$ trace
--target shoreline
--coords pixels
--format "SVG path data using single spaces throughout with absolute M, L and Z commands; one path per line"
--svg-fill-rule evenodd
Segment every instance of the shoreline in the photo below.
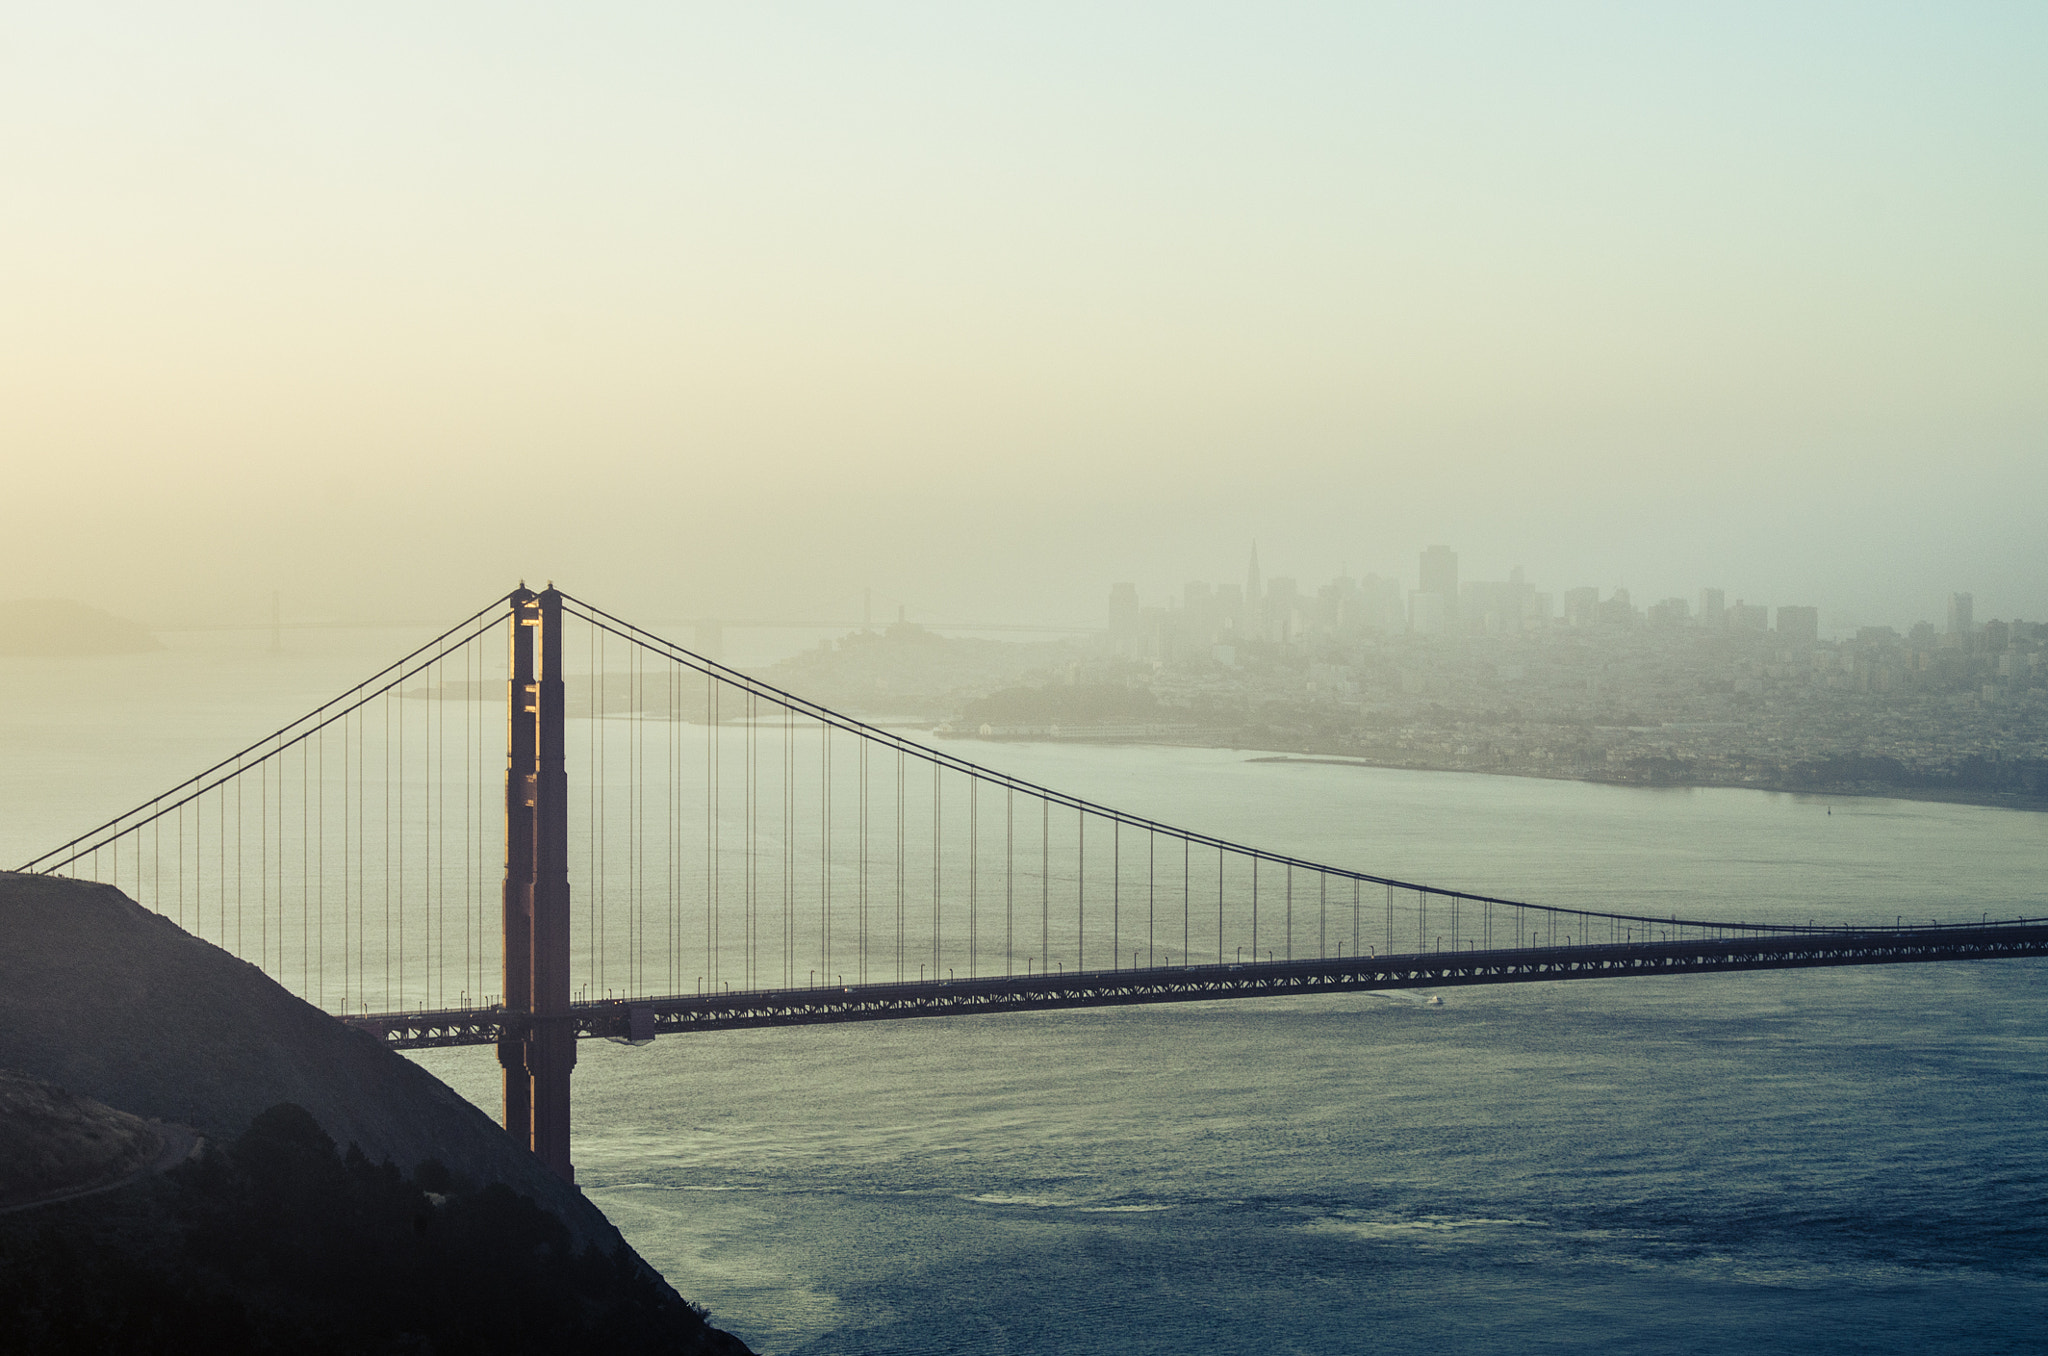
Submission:
M 1212 740 L 1130 736 L 1091 737 L 1077 730 L 1069 735 L 1044 737 L 952 733 L 950 737 L 992 743 L 1029 742 L 1205 748 L 1248 754 L 1248 762 L 1297 763 L 1513 777 L 1648 790 L 1734 789 L 1820 798 L 1887 799 L 1928 803 L 1961 804 L 2031 813 L 2048 813 L 2048 797 L 2023 793 L 1882 784 L 1801 785 L 1775 781 L 1667 781 L 1595 776 L 1517 768 L 1456 766 L 1441 762 L 1389 761 L 1355 755 L 1272 748 Z M 924 727 L 936 732 L 937 725 Z
M 1314 764 L 1516 777 L 1646 790 L 1694 790 L 1717 789 L 1746 790 L 1817 798 L 1888 799 L 1932 803 L 1962 804 L 2048 814 L 2048 797 L 2011 793 L 1957 789 L 1884 786 L 1802 786 L 1763 782 L 1731 781 L 1649 781 L 1496 768 L 1453 767 L 1440 764 L 1393 763 L 1347 756 L 1273 752 L 1246 759 L 1251 762 Z

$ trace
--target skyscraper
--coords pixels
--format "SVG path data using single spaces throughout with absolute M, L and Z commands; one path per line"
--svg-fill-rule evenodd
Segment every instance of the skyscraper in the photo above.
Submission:
M 1134 583 L 1120 582 L 1113 584 L 1109 601 L 1109 625 L 1112 632 L 1118 634 L 1135 633 L 1140 626 L 1141 609 Z
M 1248 632 L 1255 636 L 1262 634 L 1264 593 L 1256 543 L 1254 540 L 1246 576 L 1244 603 Z
M 1112 644 L 1116 653 L 1123 656 L 1136 655 L 1141 650 L 1142 628 L 1142 610 L 1133 582 L 1120 582 L 1113 585 L 1109 600 L 1109 627 Z
M 1973 611 L 1973 594 L 1968 592 L 1958 592 L 1950 594 L 1947 613 L 1947 634 L 1960 636 L 1969 634 L 1974 630 Z
M 1459 596 L 1458 563 L 1457 554 L 1446 545 L 1433 545 L 1421 552 L 1419 592 L 1439 599 L 1440 615 L 1446 625 L 1456 621 Z
M 1446 545 L 1432 545 L 1420 554 L 1420 589 L 1451 600 L 1458 596 L 1458 559 L 1455 553 Z

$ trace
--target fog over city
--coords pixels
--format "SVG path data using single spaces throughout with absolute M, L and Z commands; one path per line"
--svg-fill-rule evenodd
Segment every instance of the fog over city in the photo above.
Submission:
M 1422 546 L 1454 542 L 1468 577 L 1626 590 L 1641 603 L 1699 592 L 1817 606 L 1828 632 L 1940 619 L 1950 592 L 1973 591 L 1980 616 L 2048 616 L 2039 504 L 2048 501 L 2048 142 L 2044 16 L 2033 6 L 1718 6 L 1691 14 L 1583 5 L 1356 11 L 1346 8 L 800 6 L 757 12 L 657 6 L 307 5 L 274 11 L 206 4 L 49 6 L 10 15 L 0 53 L 8 211 L 0 225 L 0 435 L 8 487 L 0 597 L 65 597 L 151 620 L 266 621 L 274 591 L 291 620 L 457 615 L 524 576 L 549 577 L 643 615 L 857 618 L 863 591 L 911 616 L 1097 623 L 1106 582 L 1164 598 L 1190 579 L 1234 577 L 1254 539 L 1274 577 L 1409 576 Z

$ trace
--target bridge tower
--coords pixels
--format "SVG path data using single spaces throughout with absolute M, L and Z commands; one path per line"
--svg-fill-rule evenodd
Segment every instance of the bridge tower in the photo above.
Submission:
M 506 1010 L 524 1021 L 509 1022 L 497 1048 L 504 1079 L 504 1125 L 564 1181 L 574 1181 L 570 1153 L 570 1079 L 576 1056 L 570 1005 L 570 896 L 567 869 L 567 790 L 561 594 L 551 586 L 536 595 L 523 586 L 511 595 L 506 796 L 506 870 L 503 894 L 503 999 Z

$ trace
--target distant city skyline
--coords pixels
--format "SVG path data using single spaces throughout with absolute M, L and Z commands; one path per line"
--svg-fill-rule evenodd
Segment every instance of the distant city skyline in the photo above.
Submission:
M 1901 632 L 1924 623 L 1945 634 L 1969 634 L 1974 628 L 1974 592 L 1954 589 L 1943 595 L 1941 607 L 1903 621 L 1879 620 L 1851 613 L 1835 619 L 1814 602 L 1734 596 L 1725 588 L 1703 583 L 1687 593 L 1643 597 L 1625 585 L 1575 584 L 1566 588 L 1540 587 L 1517 566 L 1502 579 L 1474 579 L 1461 571 L 1461 555 L 1447 543 L 1435 543 L 1421 549 L 1406 576 L 1352 571 L 1347 567 L 1306 587 L 1295 574 L 1264 574 L 1256 542 L 1252 542 L 1243 586 L 1196 579 L 1149 596 L 1133 580 L 1116 581 L 1111 588 L 1110 625 L 1150 609 L 1203 606 L 1226 594 L 1240 600 L 1245 617 L 1294 606 L 1297 600 L 1332 597 L 1332 590 L 1370 600 L 1373 629 L 1429 634 L 1483 632 L 1507 625 L 1555 621 L 1572 624 L 1625 620 L 1633 624 L 1771 630 L 1822 638 L 1845 638 L 1872 626 Z M 2030 620 L 2016 611 L 2009 620 Z

